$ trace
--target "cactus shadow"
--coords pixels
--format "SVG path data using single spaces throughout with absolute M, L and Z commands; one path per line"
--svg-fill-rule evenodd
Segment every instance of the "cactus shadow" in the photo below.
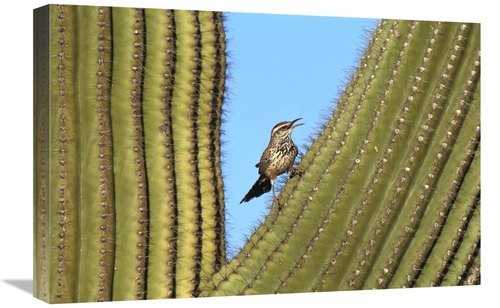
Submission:
M 33 280 L 23 279 L 6 279 L 2 281 L 13 286 L 21 290 L 30 293 L 28 294 L 33 294 Z

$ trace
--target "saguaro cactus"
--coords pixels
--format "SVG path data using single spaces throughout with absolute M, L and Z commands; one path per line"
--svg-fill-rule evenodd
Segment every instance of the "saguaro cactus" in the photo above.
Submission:
M 224 239 L 224 195 L 220 164 L 221 119 L 226 65 L 224 32 L 221 12 L 212 12 L 50 5 L 34 11 L 34 295 L 50 303 L 181 297 L 298 292 L 472 284 L 480 284 L 480 26 L 475 24 L 382 20 L 328 123 L 300 160 L 300 173 L 287 182 L 262 225 L 255 231 L 239 254 L 226 263 Z
M 51 303 L 177 297 L 193 296 L 197 294 L 201 274 L 209 275 L 218 270 L 225 259 L 223 184 L 220 167 L 220 129 L 225 73 L 225 36 L 220 12 L 204 12 L 82 6 L 49 5 L 34 11 L 35 98 L 34 211 L 34 295 Z
M 338 101 L 338 107 L 299 163 L 304 171 L 302 176 L 291 178 L 283 188 L 278 202 L 238 255 L 205 283 L 203 296 L 257 294 L 469 284 L 479 284 L 480 230 L 479 220 L 480 204 L 479 160 L 480 156 L 480 73 L 479 24 L 472 24 L 383 20 L 379 25 L 350 83 Z

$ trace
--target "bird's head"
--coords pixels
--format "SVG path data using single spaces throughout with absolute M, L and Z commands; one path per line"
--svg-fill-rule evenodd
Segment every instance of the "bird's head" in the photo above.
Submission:
M 271 139 L 276 138 L 284 138 L 282 137 L 290 136 L 294 128 L 304 124 L 304 123 L 295 124 L 295 121 L 296 122 L 302 119 L 303 118 L 299 118 L 292 121 L 287 121 L 281 122 L 275 125 L 272 130 L 271 135 Z

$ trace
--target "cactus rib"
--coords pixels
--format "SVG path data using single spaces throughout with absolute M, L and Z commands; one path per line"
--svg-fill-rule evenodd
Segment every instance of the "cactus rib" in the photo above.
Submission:
M 111 124 L 109 115 L 111 83 L 111 56 L 110 9 L 103 7 L 80 6 L 76 8 L 76 16 L 86 16 L 86 18 L 78 18 L 78 31 L 85 31 L 91 35 L 77 35 L 80 39 L 78 44 L 81 51 L 76 82 L 78 86 L 79 98 L 80 131 L 81 155 L 81 174 L 86 174 L 80 180 L 81 194 L 80 202 L 81 234 L 85 234 L 81 241 L 81 260 L 85 259 L 89 266 L 80 266 L 80 276 L 79 302 L 92 301 L 109 301 L 111 297 L 111 280 L 106 278 L 113 275 L 114 259 L 114 227 L 113 160 L 111 148 Z
M 71 56 L 75 51 L 76 23 L 74 6 L 51 6 L 51 16 L 57 28 L 57 35 L 51 35 L 51 48 L 56 51 L 56 57 L 51 58 L 51 76 L 57 76 L 51 78 L 50 93 L 50 150 L 51 154 L 49 172 L 54 175 L 50 178 L 49 188 L 49 209 L 48 214 L 51 227 L 49 231 L 50 247 L 48 268 L 58 269 L 49 273 L 49 301 L 61 303 L 76 301 L 77 292 L 78 240 L 80 236 L 78 228 L 79 224 L 79 205 L 80 193 L 78 181 L 79 175 L 79 127 L 74 123 L 78 115 L 76 100 L 77 90 L 74 85 L 76 70 L 75 64 L 71 60 Z
M 148 270 L 148 290 L 147 299 L 172 297 L 175 291 L 175 272 L 177 225 L 177 205 L 175 190 L 174 154 L 173 149 L 171 127 L 172 115 L 171 111 L 172 97 L 172 86 L 174 82 L 175 52 L 175 24 L 173 18 L 173 10 L 147 10 L 145 14 L 146 28 L 146 49 L 144 85 L 144 117 L 145 145 L 148 185 L 159 189 L 149 189 L 150 232 L 148 266 L 156 270 Z
M 111 92 L 111 118 L 113 133 L 115 200 L 116 212 L 115 216 L 116 226 L 115 267 L 113 279 L 113 300 L 143 299 L 145 295 L 145 283 L 147 263 L 148 225 L 147 187 L 143 145 L 142 106 L 143 71 L 144 67 L 144 21 L 143 10 L 127 8 L 112 8 L 113 30 L 113 62 L 121 65 L 113 65 L 112 74 L 121 78 L 113 78 L 113 86 Z
M 50 157 L 49 150 L 50 146 L 49 133 L 49 123 L 50 101 L 49 96 L 50 88 L 49 84 L 50 76 L 49 72 L 50 62 L 49 54 L 50 46 L 49 39 L 50 41 L 49 31 L 44 27 L 35 27 L 33 43 L 34 47 L 34 57 L 35 61 L 34 70 L 34 130 L 33 134 L 34 138 L 34 157 L 35 157 L 33 169 L 34 176 L 33 225 L 33 257 L 34 261 L 33 284 L 33 292 L 34 296 L 48 301 L 48 294 L 49 290 L 48 281 L 47 261 L 49 252 L 48 237 L 49 231 L 47 218 L 49 207 L 49 171 Z M 45 6 L 34 12 L 34 25 L 43 24 L 48 24 L 50 20 L 50 6 Z

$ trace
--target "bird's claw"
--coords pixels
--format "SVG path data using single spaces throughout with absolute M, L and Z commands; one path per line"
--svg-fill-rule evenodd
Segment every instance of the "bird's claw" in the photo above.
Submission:
M 299 164 L 292 166 L 289 172 L 290 177 L 299 176 L 303 176 L 301 175 L 305 172 L 304 168 Z

